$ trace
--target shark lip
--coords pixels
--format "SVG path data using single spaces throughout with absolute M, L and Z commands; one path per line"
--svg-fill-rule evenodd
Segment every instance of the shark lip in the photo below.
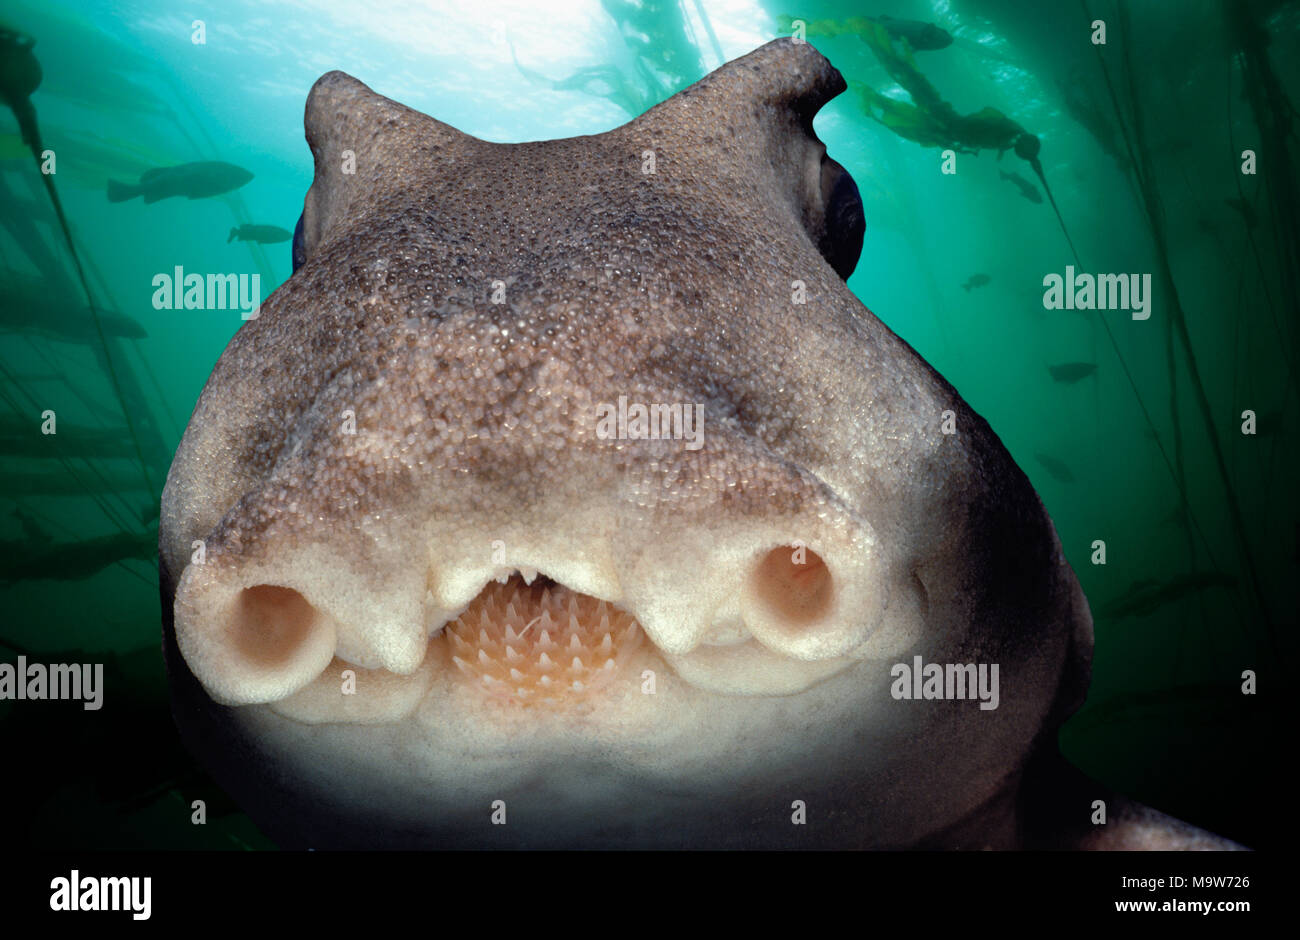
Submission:
M 461 677 L 491 697 L 522 705 L 571 703 L 591 697 L 616 680 L 629 659 L 647 639 L 636 619 L 618 606 L 574 590 L 543 576 L 532 580 L 515 573 L 504 581 L 491 581 L 459 616 L 449 621 L 431 643 L 445 643 L 446 653 Z

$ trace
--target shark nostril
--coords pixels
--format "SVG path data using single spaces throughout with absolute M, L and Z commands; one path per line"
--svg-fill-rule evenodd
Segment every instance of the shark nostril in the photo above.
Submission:
M 768 553 L 759 564 L 754 577 L 754 590 L 756 597 L 772 615 L 793 628 L 813 623 L 823 618 L 830 608 L 832 595 L 832 578 L 829 568 L 817 553 L 803 546 L 779 546 Z
M 274 668 L 289 663 L 312 635 L 319 616 L 317 611 L 297 590 L 281 586 L 262 584 L 244 589 L 238 597 L 231 625 L 235 649 L 247 662 L 261 668 Z

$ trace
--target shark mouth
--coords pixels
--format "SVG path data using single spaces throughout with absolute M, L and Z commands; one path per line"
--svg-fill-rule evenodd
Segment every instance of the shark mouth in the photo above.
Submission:
M 452 662 L 463 676 L 492 697 L 518 704 L 575 702 L 590 697 L 609 685 L 645 638 L 638 621 L 618 607 L 539 576 L 530 583 L 516 573 L 503 582 L 491 582 L 459 617 L 449 623 L 433 642 L 445 643 Z

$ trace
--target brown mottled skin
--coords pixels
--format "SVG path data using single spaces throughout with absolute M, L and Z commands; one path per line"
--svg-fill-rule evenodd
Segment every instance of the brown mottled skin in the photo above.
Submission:
M 1041 847 L 1223 844 L 1173 821 L 1091 827 L 1091 800 L 1110 796 L 1076 777 L 1055 756 L 1055 729 L 1083 698 L 1092 650 L 1091 616 L 1039 499 L 991 430 L 919 356 L 862 306 L 827 260 L 836 250 L 825 185 L 840 173 L 810 129 L 815 112 L 846 85 L 812 46 L 781 39 L 733 62 L 628 124 L 598 136 L 511 145 L 484 143 L 382 97 L 339 71 L 321 77 L 307 102 L 306 125 L 317 174 L 304 206 L 305 263 L 237 334 L 216 365 L 179 449 L 164 493 L 160 550 L 166 632 L 178 721 L 185 737 L 267 831 L 286 844 L 418 846 Z M 654 643 L 614 694 L 581 710 L 491 709 L 449 675 L 429 638 L 494 575 L 493 543 L 505 545 L 507 568 L 528 566 L 634 613 Z M 312 640 L 260 673 L 231 651 L 239 592 L 261 583 L 293 587 L 314 610 Z M 819 553 L 835 580 L 832 609 L 813 624 L 789 625 L 758 601 L 752 571 L 765 552 L 800 540 Z M 989 712 L 970 701 L 896 701 L 889 693 L 892 664 L 999 662 L 1002 703 Z M 629 401 L 704 404 L 705 445 L 600 439 L 594 432 L 597 404 Z M 352 663 L 375 691 L 362 724 L 338 702 L 335 671 Z M 488 805 L 499 797 L 512 807 L 509 827 L 487 825 Z M 657 694 L 641 694 L 642 665 L 658 673 Z M 808 803 L 808 826 L 789 824 L 794 799 Z M 941 433 L 945 410 L 955 415 L 957 434 Z M 726 630 L 743 630 L 744 645 L 725 645 Z

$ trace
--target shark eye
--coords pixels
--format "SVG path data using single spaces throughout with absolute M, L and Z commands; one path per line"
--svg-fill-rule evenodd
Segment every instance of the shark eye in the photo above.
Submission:
M 845 281 L 853 273 L 860 256 L 865 230 L 864 210 L 858 189 L 850 174 L 838 162 L 823 156 L 821 178 L 824 213 L 824 231 L 818 247 L 830 265 Z
M 292 241 L 292 270 L 295 274 L 305 262 L 305 243 L 303 230 L 304 226 L 304 217 L 301 213 L 296 224 Z

